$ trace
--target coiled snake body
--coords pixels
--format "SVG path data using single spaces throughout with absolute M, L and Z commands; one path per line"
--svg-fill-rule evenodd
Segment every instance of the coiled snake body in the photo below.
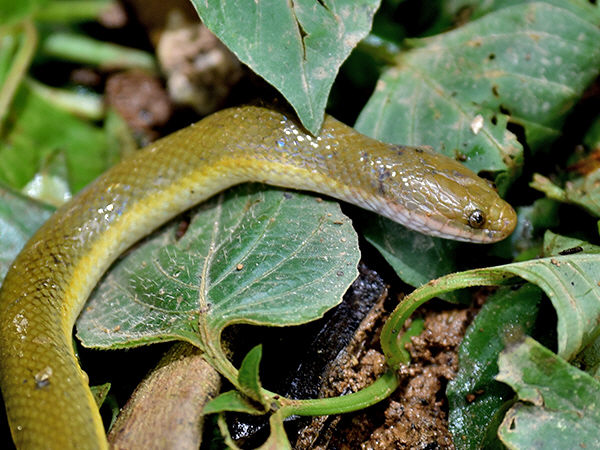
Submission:
M 369 209 L 419 231 L 436 236 L 475 242 L 493 242 L 506 237 L 515 226 L 515 212 L 489 185 L 460 164 L 427 149 L 385 144 L 364 136 L 330 117 L 326 118 L 320 135 L 314 138 L 283 114 L 261 107 L 242 107 L 222 111 L 156 142 L 108 171 L 52 216 L 29 241 L 10 269 L 0 291 L 0 382 L 15 443 L 20 448 L 105 448 L 107 444 L 101 419 L 83 373 L 73 353 L 71 338 L 74 322 L 93 287 L 116 257 L 139 239 L 179 213 L 232 185 L 252 181 L 322 193 Z

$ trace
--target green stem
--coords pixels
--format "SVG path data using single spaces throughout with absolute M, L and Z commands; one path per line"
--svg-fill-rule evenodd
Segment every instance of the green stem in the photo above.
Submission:
M 339 414 L 359 410 L 371 406 L 386 398 L 390 395 L 397 389 L 399 382 L 394 371 L 389 370 L 369 386 L 357 392 L 342 396 L 330 398 L 301 400 L 287 400 L 279 410 L 283 417 L 288 417 L 294 415 L 316 415 Z
M 400 49 L 398 45 L 382 37 L 372 34 L 370 34 L 358 44 L 358 48 L 373 57 L 378 63 L 389 65 L 395 65 L 397 56 L 400 51 Z
M 448 292 L 463 288 L 486 285 L 504 284 L 514 277 L 502 271 L 486 268 L 451 274 L 429 282 L 414 291 L 399 304 L 384 325 L 381 335 L 381 346 L 386 358 L 389 367 L 396 369 L 401 365 L 410 363 L 410 355 L 404 347 L 403 340 L 399 338 L 399 334 L 405 322 L 416 309 L 432 298 Z
M 48 55 L 67 60 L 85 64 L 96 65 L 106 69 L 138 68 L 155 72 L 157 70 L 154 58 L 151 54 L 143 51 L 100 41 L 81 35 L 69 33 L 54 33 L 49 35 L 42 41 L 41 46 L 42 51 Z
M 71 0 L 69 1 L 52 1 L 35 13 L 35 20 L 42 22 L 55 22 L 60 23 L 90 21 L 95 20 L 115 2 L 111 0 Z
M 21 44 L 13 60 L 12 64 L 0 91 L 0 134 L 1 134 L 4 122 L 6 119 L 10 106 L 18 88 L 27 71 L 34 54 L 38 40 L 37 30 L 31 21 L 24 21 L 21 26 L 24 32 Z
M 248 393 L 242 390 L 238 381 L 238 370 L 229 360 L 225 355 L 220 345 L 221 339 L 221 330 L 216 334 L 214 329 L 211 329 L 206 326 L 206 321 L 199 320 L 198 335 L 192 335 L 188 336 L 188 342 L 203 351 L 205 360 L 234 386 L 248 396 Z M 249 397 L 255 399 L 255 395 L 250 394 Z M 212 338 L 216 335 L 215 339 Z

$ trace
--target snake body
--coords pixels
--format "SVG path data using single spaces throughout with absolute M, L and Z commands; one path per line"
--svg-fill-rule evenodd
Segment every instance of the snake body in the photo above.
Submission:
M 326 118 L 320 135 L 314 138 L 284 114 L 260 107 L 241 107 L 222 111 L 158 141 L 112 168 L 55 213 L 36 233 L 13 263 L 0 290 L 0 383 L 14 440 L 18 448 L 107 448 L 104 429 L 84 372 L 80 369 L 72 349 L 72 327 L 91 290 L 116 257 L 138 240 L 174 216 L 229 186 L 249 181 L 318 192 L 370 209 L 419 231 L 437 236 L 476 242 L 494 242 L 507 236 L 515 226 L 515 212 L 488 185 L 460 164 L 428 149 L 385 144 L 364 136 L 330 117 Z

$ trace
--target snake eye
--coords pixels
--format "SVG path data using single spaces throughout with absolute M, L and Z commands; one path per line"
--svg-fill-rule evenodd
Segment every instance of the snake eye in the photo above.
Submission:
M 481 210 L 477 209 L 475 210 L 469 214 L 468 220 L 468 224 L 473 228 L 481 228 L 485 222 L 485 218 L 484 214 Z

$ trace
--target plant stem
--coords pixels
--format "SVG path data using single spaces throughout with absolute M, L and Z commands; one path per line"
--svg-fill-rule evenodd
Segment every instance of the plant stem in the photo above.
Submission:
M 100 14 L 107 10 L 114 2 L 111 0 L 73 0 L 69 1 L 52 1 L 35 13 L 35 20 L 42 22 L 57 22 L 61 23 L 70 22 L 79 22 L 96 20 Z
M 378 62 L 382 64 L 391 65 L 395 65 L 397 56 L 400 50 L 399 46 L 393 42 L 379 36 L 372 34 L 370 34 L 357 45 L 361 50 L 370 55 Z
M 67 60 L 87 64 L 96 65 L 106 69 L 112 69 L 135 68 L 152 71 L 153 72 L 157 70 L 155 61 L 152 55 L 143 51 L 100 41 L 81 35 L 70 33 L 55 33 L 48 36 L 42 41 L 41 46 L 42 51 L 48 55 Z
M 391 368 L 396 369 L 401 365 L 410 363 L 410 356 L 404 347 L 404 341 L 398 337 L 399 333 L 405 322 L 416 309 L 432 298 L 444 293 L 463 288 L 486 285 L 506 284 L 510 277 L 505 272 L 487 268 L 485 269 L 477 269 L 448 275 L 432 281 L 415 290 L 398 305 L 383 327 L 380 340 L 382 349 L 386 357 L 387 363 Z
M 18 88 L 27 71 L 35 51 L 38 40 L 37 30 L 30 20 L 22 22 L 21 26 L 24 32 L 22 36 L 21 44 L 13 60 L 12 64 L 0 91 L 0 135 L 1 135 L 4 122 L 6 119 L 10 106 Z M 21 37 L 17 35 L 18 40 Z
M 342 396 L 332 398 L 299 400 L 288 400 L 284 403 L 279 411 L 285 418 L 294 415 L 323 415 L 344 413 L 363 409 L 377 403 L 392 394 L 397 388 L 399 383 L 394 371 L 389 370 L 368 387 L 357 392 Z

